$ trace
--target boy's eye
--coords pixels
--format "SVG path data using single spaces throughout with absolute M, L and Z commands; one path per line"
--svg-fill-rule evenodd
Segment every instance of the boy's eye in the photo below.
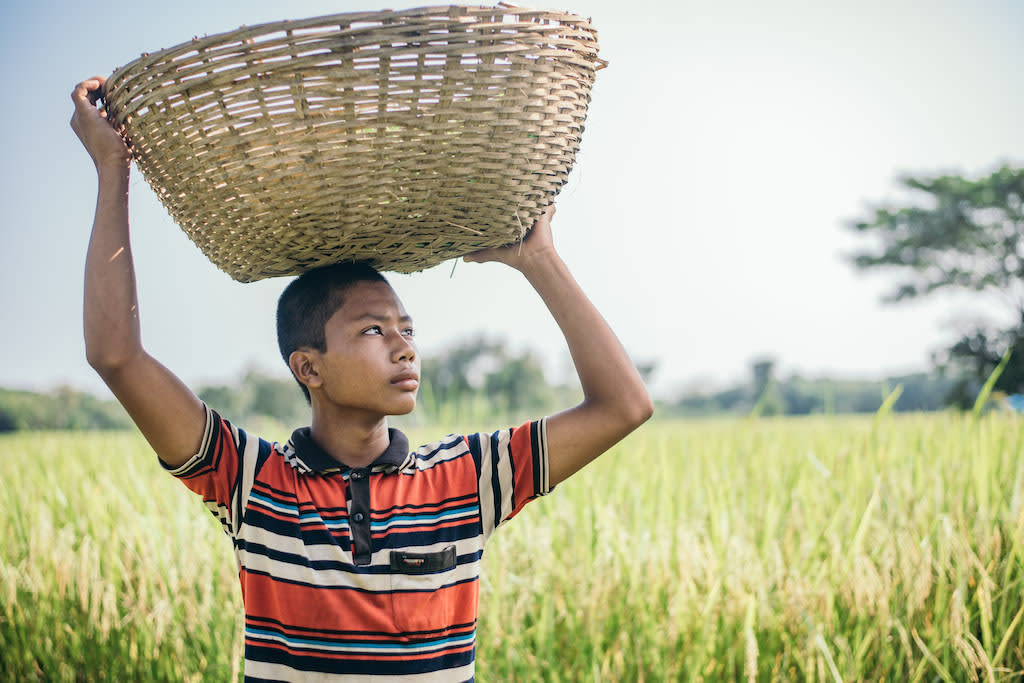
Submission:
M 404 335 L 408 337 L 413 337 L 415 336 L 415 332 L 413 328 L 406 328 L 403 332 Z
M 380 326 L 376 326 L 376 325 L 364 330 L 363 334 L 370 335 L 378 334 L 382 334 L 382 330 Z

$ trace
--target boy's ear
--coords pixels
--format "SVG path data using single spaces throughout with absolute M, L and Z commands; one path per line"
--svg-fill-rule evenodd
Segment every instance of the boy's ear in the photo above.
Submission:
M 316 353 L 309 349 L 301 349 L 292 352 L 289 357 L 289 367 L 297 380 L 308 388 L 318 387 L 322 385 L 322 380 L 318 372 Z

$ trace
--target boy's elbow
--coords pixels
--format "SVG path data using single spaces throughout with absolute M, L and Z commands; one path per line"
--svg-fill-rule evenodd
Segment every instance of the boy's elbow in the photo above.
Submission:
M 654 404 L 648 392 L 645 389 L 634 403 L 633 408 L 630 415 L 630 419 L 633 429 L 637 428 L 650 419 L 654 413 Z
M 87 352 L 86 359 L 91 368 L 104 380 L 108 380 L 117 374 L 120 368 L 123 367 L 123 363 L 110 356 Z
M 104 372 L 109 371 L 114 362 L 110 354 L 95 348 L 86 343 L 86 361 L 93 370 L 102 376 Z
M 639 427 L 651 418 L 654 412 L 654 403 L 645 388 L 641 387 L 635 392 L 623 395 L 624 401 L 620 404 L 619 417 L 626 432 L 631 432 Z
M 132 357 L 131 353 L 121 351 L 108 348 L 91 346 L 87 345 L 86 350 L 86 359 L 91 368 L 104 380 L 108 381 L 118 375 L 130 362 Z
M 90 343 L 87 338 L 85 350 L 86 360 L 92 369 L 102 376 L 106 373 L 116 371 L 117 367 L 123 364 L 123 354 L 117 353 L 107 345 L 94 343 Z

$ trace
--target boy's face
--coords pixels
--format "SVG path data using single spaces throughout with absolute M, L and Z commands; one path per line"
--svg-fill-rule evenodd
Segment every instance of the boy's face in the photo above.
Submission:
M 344 293 L 342 306 L 334 313 L 325 326 L 326 351 L 318 354 L 322 391 L 328 401 L 336 407 L 361 410 L 380 416 L 406 414 L 414 409 L 419 383 L 420 361 L 413 338 L 413 323 L 394 291 L 386 282 L 356 282 Z

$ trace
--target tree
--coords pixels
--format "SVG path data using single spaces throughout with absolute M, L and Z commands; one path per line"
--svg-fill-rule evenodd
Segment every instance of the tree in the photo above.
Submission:
M 897 269 L 904 277 L 883 300 L 892 303 L 926 296 L 940 290 L 964 290 L 997 297 L 1015 320 L 1008 329 L 999 329 L 989 321 L 978 325 L 936 358 L 937 364 L 960 375 L 958 403 L 964 405 L 974 401 L 970 387 L 980 387 L 1007 350 L 1014 349 L 1009 364 L 994 388 L 1010 393 L 1024 392 L 1024 202 L 1024 169 L 1005 166 L 975 180 L 956 175 L 917 178 L 905 175 L 899 182 L 914 195 L 916 200 L 901 206 L 877 206 L 870 209 L 870 217 L 850 222 L 849 228 L 876 240 L 876 246 L 852 254 L 851 261 L 859 270 Z
M 246 370 L 244 375 L 232 385 L 213 385 L 200 387 L 197 394 L 210 407 L 236 424 L 249 426 L 261 419 L 270 418 L 284 425 L 307 424 L 310 418 L 308 405 L 294 379 L 290 377 L 272 375 L 254 367 Z
M 500 365 L 485 377 L 484 388 L 488 396 L 495 400 L 503 401 L 508 412 L 514 415 L 520 415 L 532 409 L 539 409 L 549 404 L 551 391 L 545 378 L 543 368 L 539 358 L 529 351 L 516 355 L 505 354 Z
M 751 369 L 752 373 L 752 398 L 754 402 L 752 410 L 757 415 L 769 416 L 786 414 L 788 410 L 785 399 L 782 395 L 774 378 L 775 361 L 770 358 L 760 358 L 752 363 Z
M 421 369 L 422 391 L 425 411 L 437 413 L 443 406 L 456 409 L 473 405 L 482 406 L 504 417 L 540 414 L 551 407 L 556 389 L 547 382 L 540 358 L 529 350 L 519 353 L 512 351 L 504 340 L 492 340 L 477 336 L 423 360 Z
M 12 432 L 18 429 L 18 424 L 15 416 L 7 411 L 4 407 L 0 406 L 0 433 Z
M 503 343 L 488 340 L 483 337 L 477 337 L 463 342 L 439 354 L 423 359 L 421 369 L 421 380 L 429 387 L 435 402 L 439 404 L 456 404 L 466 400 L 475 392 L 483 387 L 485 376 L 490 369 L 500 364 L 500 358 L 504 357 L 505 351 Z

